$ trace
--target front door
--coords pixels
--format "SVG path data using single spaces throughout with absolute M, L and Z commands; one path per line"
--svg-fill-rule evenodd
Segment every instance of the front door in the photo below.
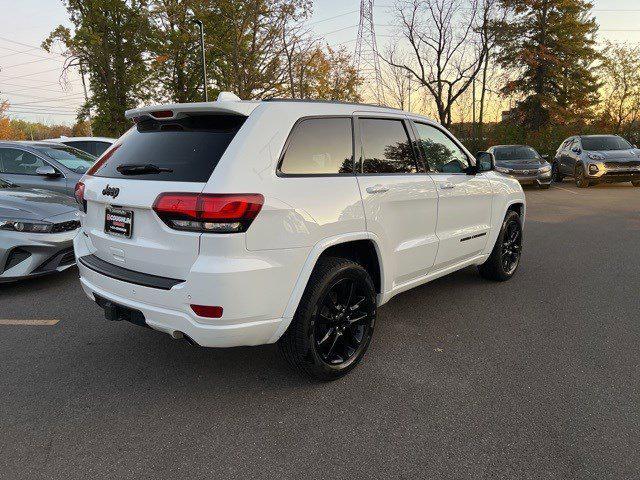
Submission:
M 55 177 L 51 177 L 40 175 L 36 173 L 38 168 L 49 164 L 34 154 L 18 148 L 0 148 L 0 176 L 7 181 L 25 188 L 37 188 L 44 189 L 67 194 L 66 190 L 67 186 L 65 177 L 61 174 Z
M 361 160 L 357 168 L 357 177 L 365 211 L 367 230 L 375 234 L 381 241 L 385 256 L 389 261 L 385 262 L 386 276 L 392 280 L 392 288 L 424 275 L 432 268 L 437 252 L 436 224 L 437 220 L 437 192 L 433 181 L 418 160 L 409 133 L 409 126 L 404 118 L 375 118 L 358 118 L 361 143 Z
M 493 198 L 493 188 L 485 173 L 471 175 L 466 172 L 474 161 L 454 139 L 442 128 L 434 124 L 414 122 L 423 154 L 428 164 L 431 176 L 436 186 L 438 195 L 438 211 L 437 232 L 439 246 L 435 262 L 435 269 L 441 269 L 473 257 L 484 251 L 491 224 L 491 214 Z

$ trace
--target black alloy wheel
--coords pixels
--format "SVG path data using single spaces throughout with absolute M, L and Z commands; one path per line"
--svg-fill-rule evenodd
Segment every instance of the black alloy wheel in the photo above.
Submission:
M 319 303 L 316 316 L 313 322 L 313 333 L 315 349 L 318 356 L 329 365 L 336 366 L 347 363 L 356 356 L 362 348 L 365 341 L 370 337 L 374 319 L 373 313 L 374 307 L 367 299 L 367 285 L 362 281 L 356 278 L 342 278 L 335 282 L 328 290 Z
M 513 210 L 509 210 L 506 214 L 495 244 L 489 257 L 484 263 L 478 266 L 478 271 L 483 278 L 496 281 L 505 281 L 510 279 L 515 273 L 521 261 L 523 236 L 522 224 L 519 213 Z
M 500 256 L 504 272 L 508 275 L 512 275 L 517 268 L 519 263 L 522 249 L 522 229 L 521 224 L 517 219 L 512 219 L 505 225 L 505 234 L 503 237 Z
M 345 375 L 359 364 L 369 347 L 373 334 L 377 312 L 377 292 L 369 272 L 360 264 L 348 258 L 326 256 L 320 258 L 312 274 L 290 325 L 278 342 L 279 348 L 286 361 L 297 370 L 315 380 L 328 381 L 337 379 Z

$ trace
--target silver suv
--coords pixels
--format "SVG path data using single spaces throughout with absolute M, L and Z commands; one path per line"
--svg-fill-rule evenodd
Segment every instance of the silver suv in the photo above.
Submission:
M 631 182 L 634 187 L 640 187 L 640 150 L 620 136 L 614 135 L 588 135 L 570 137 L 563 142 L 556 153 L 552 166 L 554 182 L 561 182 L 565 176 L 573 177 L 577 186 L 582 189 L 600 183 L 608 183 Z

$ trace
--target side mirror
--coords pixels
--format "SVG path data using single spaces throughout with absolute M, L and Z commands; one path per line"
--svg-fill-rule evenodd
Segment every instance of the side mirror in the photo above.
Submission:
M 577 154 L 580 154 L 581 153 L 581 149 L 578 147 L 574 147 L 570 150 L 573 150 L 571 151 Z
M 50 165 L 45 165 L 38 167 L 36 170 L 36 174 L 41 176 L 52 177 L 56 177 L 60 176 L 60 174 L 55 168 Z
M 485 151 L 481 151 L 476 153 L 476 171 L 479 173 L 487 171 L 491 171 L 495 169 L 495 158 L 493 154 Z

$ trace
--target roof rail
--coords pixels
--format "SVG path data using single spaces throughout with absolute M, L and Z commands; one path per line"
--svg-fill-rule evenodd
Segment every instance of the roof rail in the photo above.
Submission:
M 305 99 L 285 98 L 281 98 L 276 97 L 272 98 L 263 99 L 262 101 L 267 102 L 281 102 L 304 103 L 322 103 L 333 104 L 352 105 L 373 107 L 389 109 L 401 111 L 403 110 L 396 108 L 383 105 L 367 103 L 352 102 L 332 100 L 320 99 Z

